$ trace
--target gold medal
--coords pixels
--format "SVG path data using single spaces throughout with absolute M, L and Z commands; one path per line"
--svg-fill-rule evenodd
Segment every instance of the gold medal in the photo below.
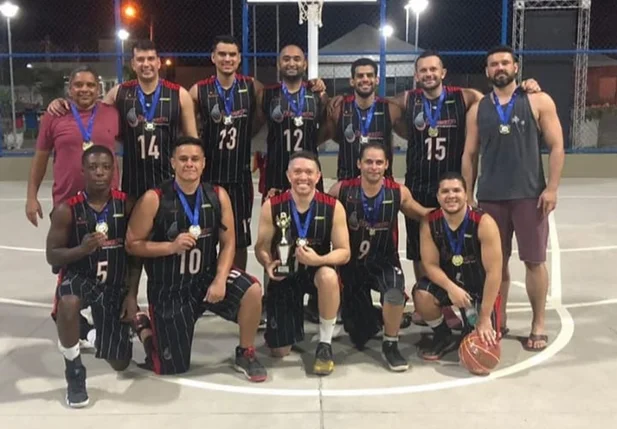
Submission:
M 95 227 L 95 231 L 106 235 L 108 231 L 108 224 L 105 222 L 98 222 Z
M 201 235 L 202 231 L 200 226 L 198 225 L 191 225 L 189 228 L 189 233 L 193 238 L 197 240 Z
M 464 262 L 464 259 L 462 255 L 453 255 L 451 260 L 453 265 L 457 267 L 461 266 Z
M 439 135 L 439 131 L 438 128 L 429 127 L 428 134 L 431 137 L 437 137 Z
M 90 148 L 94 143 L 91 141 L 84 141 L 82 145 L 82 147 L 84 151 Z
M 233 118 L 230 116 L 225 116 L 224 119 L 224 125 L 231 125 L 233 122 Z
M 374 228 L 370 228 L 369 231 L 369 235 L 371 236 L 375 236 L 376 232 L 376 231 Z

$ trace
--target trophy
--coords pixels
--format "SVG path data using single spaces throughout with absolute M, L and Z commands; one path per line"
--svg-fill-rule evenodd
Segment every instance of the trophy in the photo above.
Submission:
M 281 241 L 277 246 L 278 254 L 281 264 L 275 268 L 274 273 L 277 276 L 284 277 L 291 274 L 290 255 L 290 244 L 287 239 L 287 231 L 289 228 L 291 222 L 291 218 L 284 212 L 276 217 L 276 225 L 281 231 Z

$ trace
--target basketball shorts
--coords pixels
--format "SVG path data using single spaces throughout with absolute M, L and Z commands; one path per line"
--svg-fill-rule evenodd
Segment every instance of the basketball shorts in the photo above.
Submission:
M 101 359 L 125 361 L 131 359 L 132 355 L 131 329 L 130 324 L 120 322 L 123 301 L 127 291 L 123 286 L 106 285 L 100 283 L 93 279 L 78 273 L 68 272 L 62 275 L 57 286 L 54 303 L 53 316 L 57 313 L 58 302 L 65 296 L 77 296 L 80 300 L 82 309 L 90 306 L 97 335 L 95 341 L 96 357 Z
M 431 294 L 437 301 L 440 307 L 449 307 L 453 305 L 445 289 L 444 289 L 432 282 L 427 277 L 423 277 L 415 284 L 413 291 L 422 290 Z M 497 330 L 500 325 L 501 311 L 500 313 L 501 301 L 501 297 L 499 294 L 495 302 L 491 316 L 491 320 L 493 327 Z M 473 327 L 470 323 L 467 317 L 467 313 L 466 309 L 460 309 L 463 320 L 463 332 L 466 333 L 473 331 Z M 480 313 L 482 301 L 482 294 L 469 293 L 473 299 L 473 303 L 476 314 Z
M 371 291 L 374 290 L 380 293 L 380 300 L 383 305 L 385 293 L 395 288 L 400 291 L 401 297 L 404 301 L 405 285 L 404 273 L 400 267 L 388 261 L 367 261 L 360 263 L 354 261 L 340 268 L 339 272 L 343 284 L 342 295 L 342 318 L 344 322 L 344 327 L 354 345 L 361 347 L 382 329 L 382 319 L 379 311 L 374 307 Z
M 243 183 L 233 183 L 217 184 L 226 190 L 229 195 L 233 211 L 236 237 L 236 248 L 247 248 L 252 244 L 251 229 L 250 223 L 252 216 L 253 200 L 254 196 L 252 179 L 249 177 Z
M 269 280 L 267 288 L 266 299 L 267 324 L 265 334 L 265 340 L 268 348 L 279 348 L 289 346 L 301 342 L 304 338 L 304 298 L 305 294 L 316 296 L 315 275 L 320 267 L 308 267 L 297 272 L 281 281 Z
M 188 284 L 175 289 L 163 299 L 160 293 L 158 300 L 150 300 L 149 313 L 153 334 L 153 364 L 154 372 L 159 375 L 184 373 L 189 370 L 195 323 L 205 311 L 211 311 L 226 320 L 236 323 L 242 298 L 246 292 L 257 280 L 241 270 L 234 268 L 230 271 L 227 281 L 224 300 L 214 304 L 204 302 L 207 291 L 215 276 L 207 272 L 198 284 Z M 152 289 L 150 284 L 149 297 L 152 297 Z
M 420 248 L 420 224 L 418 221 L 405 217 L 407 238 L 406 247 L 406 258 L 413 261 L 421 261 Z M 430 208 L 434 208 L 438 207 L 438 202 L 435 194 L 430 194 L 418 195 L 414 194 L 413 196 L 416 201 L 425 207 Z

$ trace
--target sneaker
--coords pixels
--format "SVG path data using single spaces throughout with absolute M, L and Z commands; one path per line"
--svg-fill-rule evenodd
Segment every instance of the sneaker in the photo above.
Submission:
M 86 388 L 86 370 L 81 361 L 81 357 L 78 356 L 75 360 L 69 361 L 65 359 L 66 370 L 65 371 L 65 376 L 67 383 L 67 390 L 66 401 L 68 406 L 72 408 L 83 408 L 89 404 L 89 399 Z
M 243 373 L 251 382 L 264 382 L 267 378 L 267 370 L 257 359 L 255 353 L 255 348 L 251 347 L 244 349 L 238 346 L 236 347 L 235 356 L 234 369 L 239 372 Z
M 96 331 L 95 329 L 91 329 L 88 333 L 85 339 L 80 339 L 79 342 L 80 347 L 80 351 L 85 352 L 96 352 L 96 346 L 95 348 L 96 340 Z
M 328 375 L 332 373 L 334 368 L 334 364 L 333 357 L 332 348 L 331 344 L 320 342 L 317 347 L 316 351 L 314 364 L 313 368 L 313 372 L 317 375 Z
M 264 308 L 262 311 L 260 320 L 258 328 L 260 330 L 265 330 L 267 326 L 267 313 L 264 306 Z
M 390 370 L 397 372 L 403 372 L 409 370 L 409 365 L 407 361 L 401 354 L 398 348 L 398 341 L 384 341 L 382 344 L 382 356 L 385 360 Z
M 424 360 L 433 361 L 441 359 L 444 355 L 448 353 L 457 349 L 459 344 L 458 339 L 451 334 L 449 335 L 435 335 L 430 345 L 425 349 L 420 352 L 421 356 Z

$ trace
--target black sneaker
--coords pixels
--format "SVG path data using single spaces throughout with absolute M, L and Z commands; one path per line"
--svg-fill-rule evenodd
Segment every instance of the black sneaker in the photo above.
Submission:
M 321 375 L 328 375 L 332 373 L 334 368 L 333 354 L 331 344 L 320 342 L 317 347 L 313 369 L 314 374 Z
M 397 372 L 403 372 L 409 370 L 409 365 L 407 361 L 401 354 L 398 348 L 398 341 L 384 341 L 382 344 L 382 355 L 391 370 Z
M 89 399 L 86 388 L 86 370 L 81 361 L 81 357 L 78 356 L 75 360 L 69 361 L 65 359 L 66 370 L 65 371 L 65 376 L 67 383 L 67 390 L 66 401 L 68 406 L 72 408 L 81 408 L 86 407 L 89 403 Z
M 256 359 L 254 346 L 244 349 L 238 346 L 236 347 L 235 356 L 234 369 L 239 372 L 243 373 L 251 382 L 264 382 L 267 378 L 267 369 Z
M 435 335 L 430 345 L 425 349 L 421 351 L 420 356 L 425 360 L 433 361 L 441 359 L 444 355 L 458 348 L 459 342 L 457 338 L 451 334 L 449 335 Z

